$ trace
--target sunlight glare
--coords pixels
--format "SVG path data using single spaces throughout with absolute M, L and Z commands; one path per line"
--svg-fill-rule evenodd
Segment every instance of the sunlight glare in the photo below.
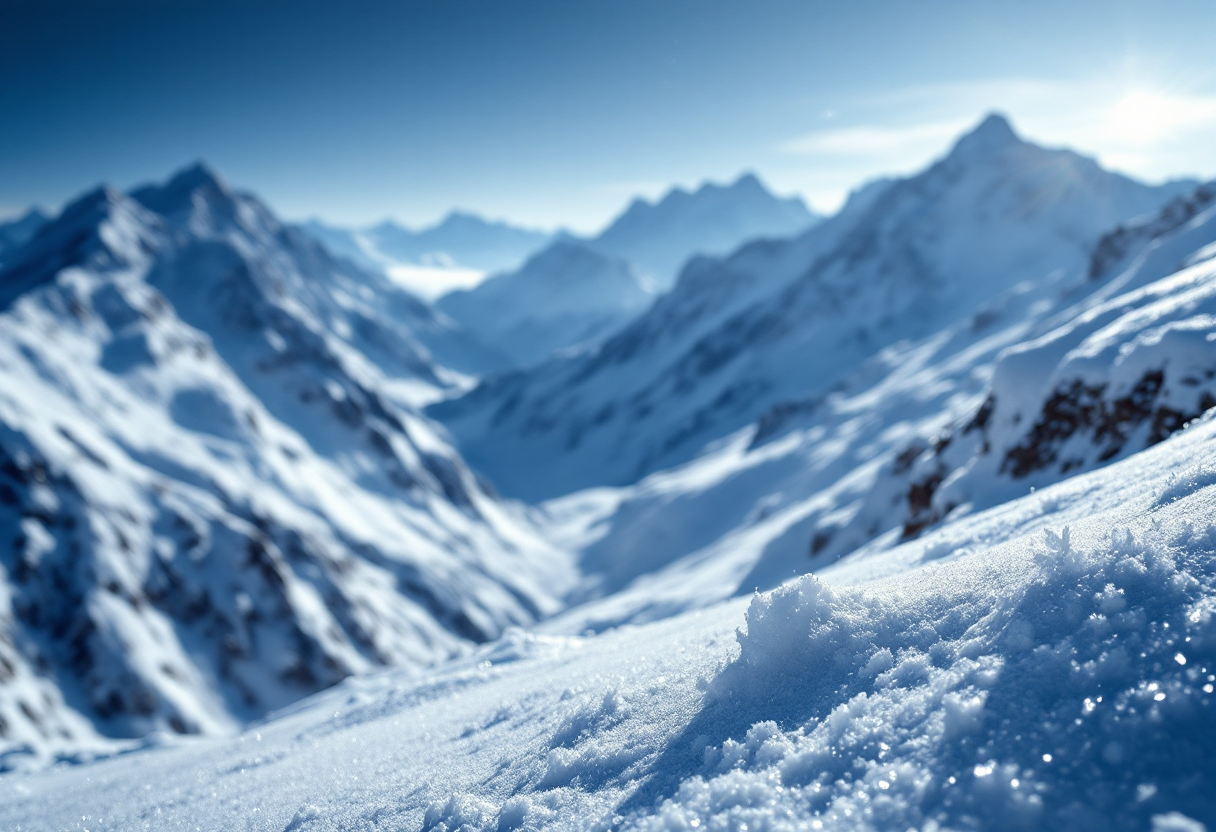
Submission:
M 1108 127 L 1115 137 L 1130 144 L 1141 145 L 1153 144 L 1175 135 L 1180 130 L 1216 121 L 1216 97 L 1184 97 L 1172 96 L 1148 90 L 1133 90 L 1122 97 L 1111 107 L 1108 117 Z

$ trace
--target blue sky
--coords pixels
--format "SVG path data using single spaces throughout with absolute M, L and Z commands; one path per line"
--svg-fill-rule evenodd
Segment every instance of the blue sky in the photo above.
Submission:
M 1075 146 L 1114 167 L 1151 180 L 1182 174 L 1216 177 L 1216 1 L 986 3 L 940 1 L 606 0 L 393 2 L 285 0 L 0 0 L 0 214 L 35 203 L 53 207 L 101 180 L 125 187 L 163 176 L 194 159 L 206 159 L 236 184 L 259 193 L 287 217 L 365 223 L 387 216 L 418 225 L 459 207 L 532 225 L 590 230 L 605 222 L 634 194 L 656 195 L 671 185 L 726 180 L 752 169 L 780 192 L 801 194 L 822 211 L 835 208 L 851 186 L 880 173 L 912 171 L 943 151 L 952 138 L 993 108 L 1006 111 L 1023 134 L 1042 143 Z

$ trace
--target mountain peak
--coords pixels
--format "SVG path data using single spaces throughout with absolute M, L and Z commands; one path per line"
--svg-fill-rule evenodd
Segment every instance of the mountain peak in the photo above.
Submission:
M 191 210 L 192 198 L 195 194 L 200 194 L 210 203 L 229 204 L 235 202 L 236 197 L 220 174 L 206 164 L 200 161 L 178 171 L 164 185 L 147 185 L 132 192 L 132 197 L 149 209 L 164 216 L 168 216 Z
M 1023 142 L 1016 133 L 1007 117 L 1000 113 L 994 112 L 989 114 L 971 131 L 960 138 L 956 144 L 952 155 L 960 152 L 967 153 L 993 153 Z
M 202 188 L 213 188 L 220 191 L 227 191 L 228 187 L 222 176 L 203 161 L 198 161 L 174 174 L 166 185 L 166 189 L 192 191 Z
M 742 191 L 761 191 L 767 193 L 767 190 L 756 174 L 750 170 L 741 174 L 730 186 L 731 190 Z

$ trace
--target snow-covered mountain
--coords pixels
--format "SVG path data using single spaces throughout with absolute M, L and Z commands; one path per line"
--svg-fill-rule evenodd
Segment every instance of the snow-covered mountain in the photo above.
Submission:
M 514 366 L 536 364 L 557 351 L 595 342 L 640 314 L 654 300 L 653 286 L 626 261 L 599 253 L 581 242 L 567 240 L 553 244 L 528 260 L 518 271 L 491 276 L 473 289 L 451 292 L 437 301 L 436 308 L 494 349 L 507 356 Z
M 534 509 L 495 498 L 418 408 L 469 384 L 439 353 L 472 355 L 471 331 L 541 352 L 579 337 L 554 325 L 561 310 L 586 323 L 628 301 L 640 281 L 631 265 L 567 240 L 469 294 L 469 329 L 319 245 L 202 167 L 129 194 L 100 188 L 45 224 L 0 271 L 0 771 L 60 760 L 56 769 L 0 776 L 0 827 L 19 829 L 477 830 L 1105 830 L 1193 832 L 1216 827 L 1216 301 L 1216 183 L 1144 187 L 1072 153 L 1027 145 L 994 116 L 920 176 L 872 183 L 816 230 L 691 263 L 674 290 L 601 345 L 485 382 L 470 396 L 434 407 L 515 492 L 557 496 Z
M 314 220 L 304 223 L 299 227 L 336 253 L 368 268 L 383 269 L 390 266 L 407 264 L 445 268 L 461 267 L 487 272 L 515 269 L 528 257 L 541 249 L 552 240 L 553 234 L 515 226 L 499 221 L 489 221 L 471 213 L 455 211 L 433 226 L 414 230 L 388 220 L 367 228 L 347 229 Z
M 104 187 L 79 198 L 19 249 L 0 275 L 0 767 L 106 745 L 108 738 L 225 731 L 355 673 L 382 666 L 423 666 L 553 612 L 571 576 L 568 560 L 538 536 L 526 511 L 489 496 L 455 452 L 414 407 L 463 380 L 436 362 L 424 344 L 458 340 L 425 306 L 376 274 L 362 272 L 278 220 L 255 198 L 235 192 L 205 167 L 193 167 L 162 184 L 124 194 Z
M 660 290 L 667 290 L 673 285 L 682 266 L 694 255 L 724 255 L 750 239 L 787 237 L 804 231 L 819 220 L 798 197 L 779 198 L 770 193 L 754 174 L 745 174 L 729 185 L 705 183 L 694 191 L 674 188 L 656 203 L 638 198 L 607 228 L 588 243 L 595 249 L 628 261 L 653 280 Z
M 1177 431 L 1216 403 L 1216 345 L 1211 306 L 1216 284 L 1216 188 L 1206 186 L 1167 205 L 1159 215 L 1114 231 L 1097 246 L 1094 262 L 1101 262 L 1117 237 L 1123 240 L 1123 260 L 1109 271 L 1028 281 L 925 339 L 897 344 L 867 362 L 828 397 L 784 402 L 690 463 L 654 474 L 630 487 L 591 489 L 545 504 L 565 543 L 581 552 L 582 602 L 562 615 L 563 626 L 575 632 L 665 617 L 737 593 L 773 587 L 808 570 L 819 571 L 847 554 L 884 551 L 926 530 L 1141 451 Z
M 696 255 L 724 254 L 745 241 L 765 237 L 784 237 L 807 229 L 818 220 L 798 198 L 775 198 L 754 175 L 746 174 L 729 186 L 706 183 L 692 193 L 676 187 L 655 204 L 638 198 L 596 238 L 584 239 L 563 235 L 513 273 L 499 275 L 472 289 L 455 291 L 442 298 L 437 307 L 512 360 L 513 365 L 530 365 L 568 347 L 593 345 L 646 310 L 656 293 L 670 289 L 680 266 Z
M 588 636 L 519 631 L 420 678 L 398 673 L 353 679 L 227 741 L 185 743 L 56 771 L 0 778 L 0 826 L 28 831 L 137 828 L 327 832 L 352 829 L 491 830 L 515 829 L 732 830 L 750 829 L 847 831 L 1068 829 L 1083 832 L 1195 832 L 1216 826 L 1216 614 L 1216 475 L 1212 462 L 1216 423 L 1209 417 L 1145 452 L 971 517 L 885 552 L 853 557 L 776 590 L 661 622 Z
M 915 177 L 877 183 L 856 193 L 840 214 L 794 239 L 758 241 L 722 259 L 697 259 L 687 266 L 675 288 L 596 350 L 487 380 L 465 397 L 436 405 L 432 412 L 448 424 L 471 463 L 488 474 L 504 492 L 535 501 L 595 485 L 620 485 L 690 459 L 708 444 L 748 424 L 782 401 L 822 398 L 885 348 L 907 339 L 922 339 L 1026 281 L 1085 272 L 1097 240 L 1120 221 L 1154 212 L 1193 182 L 1151 187 L 1107 171 L 1075 152 L 1040 148 L 1017 137 L 1004 117 L 992 116 L 958 142 L 946 157 Z M 537 457 L 551 460 L 544 468 L 526 463 Z

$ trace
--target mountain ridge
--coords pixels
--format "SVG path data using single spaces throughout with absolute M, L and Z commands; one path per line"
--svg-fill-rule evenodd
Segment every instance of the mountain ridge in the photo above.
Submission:
M 917 337 L 1021 280 L 1084 268 L 1099 237 L 1117 222 L 1155 210 L 1184 185 L 1154 188 L 1099 169 L 1093 161 L 1069 151 L 1047 150 L 1024 142 L 997 116 L 962 138 L 946 156 L 915 176 L 881 183 L 860 193 L 836 216 L 791 240 L 747 244 L 725 258 L 693 260 L 673 290 L 591 354 L 552 360 L 531 370 L 486 381 L 462 399 L 436 404 L 432 412 L 452 430 L 467 457 L 506 493 L 539 500 L 593 485 L 622 485 L 658 469 L 687 460 L 707 443 L 748 423 L 777 401 L 828 391 L 854 365 L 900 338 Z M 513 455 L 539 453 L 558 460 L 551 473 L 539 473 L 519 464 Z

